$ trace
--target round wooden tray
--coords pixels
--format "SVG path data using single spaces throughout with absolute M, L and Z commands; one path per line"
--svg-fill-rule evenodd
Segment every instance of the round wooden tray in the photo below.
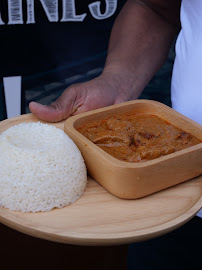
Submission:
M 202 176 L 199 177 L 143 198 L 135 200 L 125 200 L 117 198 L 111 194 L 90 177 L 88 179 L 88 184 L 84 195 L 72 205 L 59 209 L 55 209 L 49 212 L 31 213 L 25 213 L 16 211 L 12 211 L 5 208 L 0 208 L 0 222 L 16 230 L 36 237 L 64 243 L 80 245 L 107 245 L 124 244 L 147 240 L 167 233 L 179 227 L 188 221 L 199 211 L 202 206 Z M 24 122 L 37 121 L 37 119 L 30 114 L 0 122 L 0 133 L 13 125 Z M 62 129 L 64 122 L 53 124 Z

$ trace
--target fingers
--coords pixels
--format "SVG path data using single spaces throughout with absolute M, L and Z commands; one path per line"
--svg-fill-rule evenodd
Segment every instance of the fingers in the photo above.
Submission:
M 112 84 L 111 81 L 100 76 L 88 82 L 73 85 L 66 89 L 60 97 L 54 102 L 48 106 L 33 102 L 29 104 L 30 111 L 38 118 L 45 121 L 52 122 L 58 122 L 65 119 L 70 115 L 74 115 L 85 112 L 91 110 L 96 109 L 114 104 L 115 102 L 119 103 L 122 102 L 123 98 L 118 98 L 119 94 L 117 89 L 116 84 Z
M 75 111 L 80 104 L 79 103 L 77 99 L 78 93 L 77 95 L 77 91 L 75 91 L 74 87 L 70 87 L 72 88 L 67 88 L 63 93 L 56 101 L 49 105 L 44 105 L 34 102 L 30 102 L 29 107 L 30 111 L 38 118 L 44 121 L 53 122 L 58 122 L 65 119 Z
M 29 105 L 29 108 L 32 113 L 38 118 L 45 121 L 52 122 L 57 122 L 62 120 L 61 112 L 56 110 L 52 105 L 47 106 L 45 105 L 40 104 L 35 102 L 31 102 Z

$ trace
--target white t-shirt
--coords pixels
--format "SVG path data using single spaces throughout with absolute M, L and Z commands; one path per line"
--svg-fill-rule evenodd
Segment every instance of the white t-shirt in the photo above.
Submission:
M 173 71 L 171 87 L 171 93 L 172 107 L 177 111 L 197 122 L 202 125 L 202 0 L 182 0 L 181 11 L 181 24 L 182 28 L 177 39 L 176 46 L 176 56 Z M 202 210 L 199 211 L 198 216 L 202 217 Z

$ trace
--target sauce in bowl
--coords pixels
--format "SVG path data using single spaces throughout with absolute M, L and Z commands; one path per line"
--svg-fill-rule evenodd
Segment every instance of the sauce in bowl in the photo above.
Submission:
M 89 122 L 77 129 L 80 133 L 108 153 L 117 159 L 129 162 L 141 162 L 151 160 L 189 147 L 200 143 L 201 141 L 196 137 L 180 129 L 158 117 L 154 115 L 142 113 L 126 113 L 124 114 L 111 116 L 105 119 Z

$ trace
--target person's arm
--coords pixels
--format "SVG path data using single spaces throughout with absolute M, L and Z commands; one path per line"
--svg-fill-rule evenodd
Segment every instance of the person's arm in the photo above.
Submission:
M 180 25 L 179 19 L 180 9 L 180 1 L 173 0 L 165 1 L 160 0 L 146 1 L 139 1 L 129 0 L 124 7 L 118 17 L 114 25 L 110 40 L 107 59 L 104 71 L 105 75 L 107 72 L 111 76 L 115 76 L 117 80 L 122 80 L 121 85 L 123 82 L 123 93 L 126 94 L 127 99 L 134 99 L 138 97 L 144 88 L 153 76 L 162 65 L 166 59 L 170 48 L 178 30 Z
M 86 111 L 138 98 L 142 91 L 153 76 L 165 61 L 174 38 L 180 26 L 179 19 L 181 1 L 177 0 L 168 0 L 170 1 L 160 0 L 142 1 L 128 0 L 116 20 L 111 34 L 106 62 L 103 72 L 99 77 L 85 83 L 73 85 L 66 89 L 59 99 L 50 105 L 45 106 L 35 103 L 30 103 L 30 111 L 40 119 L 53 122 L 59 121 L 66 118 L 70 115 L 77 114 Z

